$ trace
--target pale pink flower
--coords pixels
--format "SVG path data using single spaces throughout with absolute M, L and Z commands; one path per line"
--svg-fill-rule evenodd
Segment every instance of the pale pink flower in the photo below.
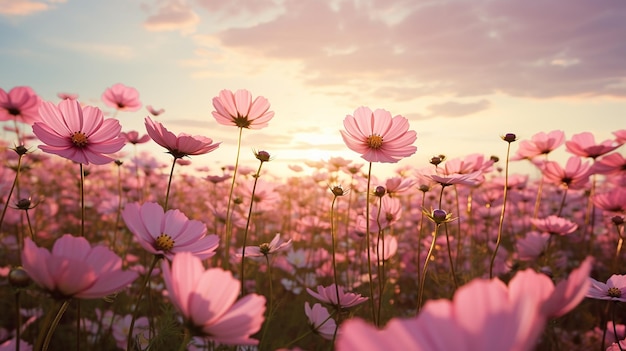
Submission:
M 606 211 L 622 213 L 626 213 L 626 188 L 620 187 L 616 188 L 604 193 L 600 193 L 593 195 L 592 199 L 591 199 L 595 206 L 601 209 Z
M 582 157 L 596 158 L 614 150 L 622 145 L 614 140 L 608 139 L 598 144 L 596 142 L 594 136 L 591 132 L 583 132 L 573 136 L 570 140 L 565 142 L 566 148 L 567 151 L 575 155 Z
M 146 108 L 150 113 L 151 114 L 156 117 L 160 115 L 166 111 L 163 108 L 159 109 L 157 109 L 151 106 L 152 105 L 147 105 Z
M 139 144 L 148 142 L 150 140 L 150 136 L 146 134 L 145 134 L 141 136 L 140 137 L 138 132 L 133 130 L 133 131 L 126 132 L 122 132 L 121 131 L 120 136 L 124 138 L 127 143 L 134 144 Z
M 371 350 L 464 351 L 487 350 L 529 351 L 534 349 L 548 319 L 560 316 L 574 308 L 583 299 L 588 283 L 587 278 L 591 267 L 592 259 L 588 258 L 564 280 L 555 287 L 549 278 L 542 274 L 529 270 L 517 273 L 508 286 L 498 279 L 487 280 L 475 279 L 457 290 L 452 301 L 442 300 L 434 300 L 428 301 L 417 317 L 403 319 L 394 317 L 381 331 L 358 318 L 349 319 L 341 325 L 336 346 L 337 351 L 352 350 Z
M 512 161 L 516 160 L 529 159 L 529 160 L 541 155 L 546 155 L 548 154 L 563 144 L 565 140 L 565 133 L 560 130 L 554 130 L 548 133 L 540 132 L 532 136 L 530 140 L 522 140 L 515 155 L 511 157 Z
M 245 251 L 245 257 L 262 257 L 282 251 L 288 249 L 291 245 L 292 240 L 290 239 L 286 241 L 282 239 L 280 234 L 278 232 L 271 241 L 270 243 L 264 243 L 258 246 L 246 246 Z M 242 254 L 241 253 L 237 253 L 236 256 L 241 258 Z
M 528 233 L 527 232 L 526 236 L 517 240 L 515 245 L 518 259 L 524 261 L 528 261 L 535 260 L 543 254 L 551 234 L 545 232 L 541 233 L 534 231 L 532 231 Z
M 353 307 L 367 301 L 368 297 L 364 297 L 357 293 L 345 292 L 342 286 L 335 288 L 335 284 L 331 284 L 330 286 L 326 287 L 318 284 L 316 292 L 307 287 L 307 292 L 312 296 L 321 302 L 328 304 L 340 309 L 345 309 Z M 337 288 L 339 293 L 339 302 L 337 299 Z
M 377 240 L 377 249 L 375 244 L 371 250 L 373 251 L 371 253 L 375 260 L 379 257 L 378 253 L 380 253 L 382 260 L 386 261 L 395 255 L 398 249 L 398 242 L 396 237 L 391 235 L 385 235 L 383 240 Z
M 480 184 L 482 176 L 482 172 L 479 171 L 467 174 L 457 174 L 459 173 L 446 174 L 445 171 L 441 171 L 440 172 L 441 168 L 437 168 L 438 174 L 424 174 L 423 177 L 431 181 L 439 184 L 444 187 L 457 184 L 461 185 L 474 186 Z
M 142 105 L 139 98 L 139 92 L 134 88 L 126 86 L 120 83 L 117 83 L 105 90 L 101 97 L 105 105 L 109 106 L 121 111 L 136 111 L 140 109 Z
M 368 107 L 360 107 L 355 110 L 354 115 L 347 115 L 343 122 L 345 130 L 340 132 L 345 143 L 350 149 L 360 154 L 363 159 L 370 162 L 376 162 L 395 163 L 404 158 L 413 155 L 417 149 L 413 144 L 417 137 L 415 131 L 409 129 L 409 125 L 408 120 L 404 117 L 399 115 L 392 117 L 389 111 L 378 109 L 372 112 Z
M 383 196 L 378 203 L 370 207 L 369 226 L 370 232 L 377 232 L 380 230 L 388 228 L 398 221 L 401 217 L 402 213 L 402 205 L 399 199 L 396 197 Z M 357 225 L 361 231 L 366 231 L 366 223 L 365 216 L 360 216 L 357 222 Z
M 122 349 L 126 349 L 129 330 L 132 319 L 132 315 L 129 314 L 122 317 L 121 316 L 117 317 L 111 327 L 112 335 L 115 340 L 118 347 Z M 143 316 L 136 319 L 133 329 L 133 335 L 134 339 L 139 341 L 139 344 L 133 344 L 136 345 L 140 345 L 142 349 L 146 348 L 149 343 L 149 321 L 147 317 Z
M 185 133 L 181 133 L 177 136 L 165 128 L 161 123 L 154 121 L 149 117 L 145 117 L 145 123 L 146 129 L 149 135 L 156 143 L 165 148 L 166 148 L 171 155 L 176 158 L 180 158 L 191 155 L 199 155 L 208 153 L 218 148 L 221 143 L 213 143 L 213 140 L 209 138 L 201 136 L 193 136 Z
M 163 255 L 171 260 L 177 252 L 190 252 L 202 259 L 210 258 L 214 255 L 219 243 L 219 237 L 214 234 L 207 235 L 207 229 L 204 223 L 196 220 L 190 220 L 180 211 L 176 209 L 171 209 L 165 212 L 159 204 L 151 202 L 145 202 L 141 206 L 137 203 L 130 203 L 126 205 L 122 213 L 122 217 L 130 231 L 134 234 L 141 246 L 149 252 L 156 255 Z
M 305 314 L 308 318 L 310 327 L 318 334 L 324 338 L 328 340 L 332 340 L 334 338 L 337 325 L 334 319 L 330 317 L 328 310 L 318 303 L 314 304 L 312 308 L 310 306 L 308 300 L 305 304 Z
M 613 133 L 616 139 L 615 139 L 618 143 L 622 144 L 626 143 L 626 129 L 622 129 L 620 130 L 614 131 Z
M 589 278 L 591 285 L 587 293 L 586 297 L 596 299 L 616 301 L 626 302 L 626 275 L 613 274 L 605 283 L 600 282 L 592 278 Z
M 205 270 L 200 259 L 189 252 L 175 254 L 171 266 L 165 260 L 162 264 L 163 278 L 171 301 L 184 318 L 186 324 L 203 336 L 222 344 L 247 345 L 257 345 L 259 341 L 250 337 L 260 329 L 264 319 L 266 297 L 255 294 L 249 294 L 238 300 L 240 292 L 240 282 L 233 277 L 231 272 L 218 268 Z
M 385 183 L 386 192 L 391 196 L 395 196 L 397 194 L 403 193 L 409 190 L 417 183 L 417 180 L 408 178 L 400 177 L 396 177 L 388 178 Z
M 620 174 L 626 172 L 626 157 L 619 152 L 615 152 L 604 156 L 596 160 L 592 166 L 590 172 L 598 174 Z
M 544 163 L 541 168 L 546 181 L 558 185 L 562 185 L 566 186 L 570 189 L 582 189 L 589 183 L 590 169 L 591 165 L 587 162 L 583 163 L 580 157 L 576 156 L 572 156 L 568 160 L 564 169 L 557 161 L 548 161 Z
M 58 94 L 57 92 L 57 97 L 63 100 L 69 99 L 70 100 L 77 100 L 78 98 L 78 94 L 73 93 L 59 92 Z
M 215 111 L 211 113 L 218 123 L 225 125 L 232 125 L 240 128 L 255 129 L 261 129 L 267 126 L 269 121 L 274 117 L 274 111 L 269 111 L 270 105 L 267 99 L 261 96 L 256 97 L 253 102 L 251 93 L 248 90 L 242 89 L 234 93 L 229 90 L 222 90 L 217 97 L 212 100 Z
M 538 231 L 548 233 L 552 235 L 564 235 L 569 234 L 573 232 L 578 228 L 577 224 L 565 218 L 552 215 L 545 218 L 530 218 L 531 223 L 535 226 Z
M 40 107 L 41 121 L 35 122 L 32 128 L 34 134 L 45 144 L 38 147 L 46 152 L 64 157 L 78 163 L 103 165 L 114 160 L 109 155 L 120 151 L 124 145 L 124 139 L 120 136 L 121 126 L 118 120 L 110 118 L 105 119 L 100 109 L 90 106 L 82 107 L 77 100 L 62 100 L 57 106 L 49 102 L 42 102 Z
M 34 91 L 30 87 L 24 86 L 19 86 L 11 89 L 8 93 L 0 88 L 0 121 L 15 121 L 30 124 L 40 120 L 39 111 L 40 99 Z
M 50 252 L 44 248 L 40 248 L 27 237 L 24 242 L 24 248 L 21 259 L 24 269 L 35 282 L 56 297 L 63 298 L 69 298 L 90 299 L 101 298 L 119 291 L 126 287 L 137 278 L 137 273 L 133 271 L 122 271 L 122 259 L 105 246 L 97 246 L 91 247 L 88 241 L 82 237 L 74 237 L 68 233 L 57 239 Z

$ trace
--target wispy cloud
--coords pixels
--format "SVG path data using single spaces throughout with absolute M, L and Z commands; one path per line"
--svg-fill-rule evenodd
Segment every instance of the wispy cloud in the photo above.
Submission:
M 185 1 L 177 0 L 171 0 L 166 2 L 156 9 L 156 13 L 150 15 L 144 23 L 144 27 L 150 31 L 178 31 L 184 35 L 190 34 L 196 31 L 196 28 L 200 21 L 199 17 Z M 152 8 L 147 10 L 152 12 Z
M 470 115 L 488 109 L 490 106 L 490 101 L 484 99 L 474 102 L 464 103 L 456 101 L 446 101 L 448 102 L 433 104 L 426 107 L 430 112 L 429 117 L 436 117 L 440 116 L 445 117 L 460 117 Z
M 0 15 L 11 16 L 26 16 L 45 11 L 55 8 L 54 4 L 67 2 L 64 0 L 35 1 L 28 0 L 0 0 Z
M 106 43 L 69 41 L 58 39 L 53 39 L 48 41 L 54 46 L 64 48 L 72 51 L 81 53 L 83 54 L 96 56 L 100 58 L 106 58 L 118 60 L 127 60 L 132 59 L 137 56 L 134 48 L 128 45 L 112 44 Z
M 626 37 L 626 8 L 618 2 L 606 1 L 572 0 L 565 6 L 557 2 L 532 3 L 522 0 L 502 1 L 435 1 L 417 6 L 411 1 L 333 2 L 286 0 L 280 6 L 284 10 L 272 20 L 254 25 L 226 29 L 218 33 L 222 45 L 249 55 L 281 60 L 296 60 L 302 63 L 302 72 L 306 83 L 315 86 L 361 87 L 363 91 L 374 93 L 409 81 L 420 94 L 453 94 L 459 96 L 482 96 L 496 93 L 544 98 L 563 96 L 626 96 L 626 89 L 617 81 L 625 75 Z

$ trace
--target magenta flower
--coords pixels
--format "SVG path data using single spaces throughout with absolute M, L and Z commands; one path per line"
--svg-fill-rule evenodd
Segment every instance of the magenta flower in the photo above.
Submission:
M 193 136 L 183 133 L 181 133 L 177 136 L 165 128 L 161 123 L 153 121 L 149 117 L 145 117 L 145 125 L 149 136 L 159 145 L 167 149 L 170 154 L 176 158 L 180 158 L 191 155 L 200 155 L 208 153 L 218 148 L 221 143 L 213 143 L 213 140 L 209 138 L 201 136 Z
M 251 93 L 247 90 L 237 90 L 234 94 L 229 90 L 222 90 L 217 97 L 214 97 L 212 101 L 215 109 L 212 114 L 218 123 L 225 125 L 232 125 L 240 128 L 255 129 L 260 129 L 266 127 L 268 123 L 274 116 L 274 112 L 269 110 L 270 105 L 266 97 L 258 96 L 253 102 Z
M 613 274 L 605 283 L 600 282 L 592 278 L 588 278 L 591 284 L 587 293 L 586 297 L 596 299 L 616 301 L 626 302 L 626 275 Z
M 413 144 L 417 137 L 415 131 L 408 131 L 409 125 L 408 120 L 404 117 L 399 115 L 394 117 L 387 111 L 382 109 L 378 109 L 373 112 L 367 107 L 360 107 L 355 110 L 354 115 L 347 115 L 343 123 L 346 130 L 340 132 L 345 143 L 350 149 L 360 154 L 363 159 L 370 162 L 376 162 L 395 163 L 402 159 L 415 153 L 417 149 Z
M 606 211 L 621 213 L 626 213 L 626 188 L 622 187 L 619 187 L 607 192 L 593 195 L 592 199 L 591 199 L 595 206 L 602 209 Z
M 324 338 L 328 340 L 332 340 L 335 336 L 335 332 L 337 325 L 334 319 L 330 317 L 328 310 L 318 303 L 314 304 L 312 309 L 308 301 L 305 304 L 305 314 L 308 318 L 310 327 L 318 334 Z
M 601 158 L 596 160 L 592 166 L 590 172 L 596 174 L 611 174 L 615 175 L 620 174 L 626 171 L 626 157 L 618 152 L 614 152 L 616 153 L 609 154 Z
M 598 144 L 595 141 L 594 135 L 588 131 L 574 135 L 570 140 L 565 142 L 566 148 L 567 151 L 575 155 L 582 157 L 596 158 L 614 150 L 622 145 L 617 141 L 608 139 Z
M 615 137 L 616 142 L 622 144 L 626 143 L 626 129 L 623 129 L 615 131 L 614 130 L 613 134 Z
M 578 228 L 577 224 L 565 218 L 552 215 L 545 218 L 531 218 L 530 220 L 532 224 L 536 227 L 538 231 L 551 234 L 552 235 L 564 235 L 569 234 L 573 232 Z
M 118 83 L 106 89 L 101 98 L 106 105 L 121 111 L 136 111 L 140 109 L 142 105 L 139 99 L 139 92 L 134 88 L 126 86 L 120 83 Z
M 0 88 L 0 121 L 16 121 L 31 124 L 40 120 L 39 113 L 40 98 L 37 95 L 30 87 L 22 86 L 11 88 L 8 93 Z
M 344 292 L 344 288 L 338 285 L 339 301 L 337 299 L 337 289 L 335 288 L 335 284 L 331 284 L 330 286 L 326 287 L 319 285 L 316 292 L 307 287 L 307 292 L 312 296 L 321 302 L 328 304 L 340 309 L 346 309 L 360 304 L 368 300 L 368 298 L 356 293 Z
M 265 297 L 255 294 L 248 294 L 237 301 L 240 291 L 239 281 L 233 277 L 231 272 L 216 268 L 205 270 L 200 259 L 189 252 L 175 254 L 171 266 L 166 262 L 162 263 L 163 278 L 171 301 L 182 315 L 186 325 L 191 331 L 222 344 L 249 345 L 255 345 L 259 341 L 251 338 L 260 328 L 264 320 L 265 304 Z
M 156 255 L 163 255 L 171 260 L 177 252 L 190 252 L 202 259 L 210 258 L 214 255 L 219 243 L 219 237 L 214 234 L 207 235 L 207 228 L 202 222 L 188 219 L 181 211 L 174 209 L 165 212 L 159 204 L 151 202 L 147 202 L 141 205 L 137 203 L 130 203 L 126 205 L 122 213 L 122 217 L 130 231 L 134 234 L 141 246 L 149 252 Z
M 511 159 L 512 160 L 532 159 L 538 156 L 548 154 L 563 144 L 565 140 L 565 135 L 563 131 L 559 130 L 555 130 L 546 134 L 545 132 L 540 132 L 532 136 L 530 140 L 522 140 L 519 144 L 517 152 Z
M 77 100 L 62 100 L 57 106 L 49 102 L 42 102 L 39 110 L 42 121 L 33 123 L 33 133 L 45 144 L 38 147 L 46 152 L 64 157 L 78 163 L 102 165 L 115 160 L 107 155 L 118 152 L 124 145 L 124 139 L 120 136 L 121 126 L 116 119 L 109 118 L 105 119 L 100 109 L 90 106 L 82 107 Z
M 101 298 L 114 293 L 124 288 L 137 278 L 137 272 L 122 270 L 122 259 L 105 246 L 96 246 L 92 248 L 86 239 L 82 237 L 75 237 L 69 234 L 65 234 L 55 242 L 51 251 L 38 247 L 27 237 L 24 242 L 24 249 L 21 257 L 23 266 L 33 281 L 48 291 L 55 297 L 89 299 Z

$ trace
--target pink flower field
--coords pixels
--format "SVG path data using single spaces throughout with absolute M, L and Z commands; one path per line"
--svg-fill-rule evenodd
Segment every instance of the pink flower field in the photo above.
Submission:
M 212 158 L 212 152 L 225 144 L 221 135 L 174 134 L 157 116 L 168 112 L 148 106 L 143 130 L 125 130 L 122 114 L 142 108 L 138 90 L 119 83 L 105 89 L 97 106 L 84 103 L 72 94 L 62 94 L 59 101 L 44 101 L 29 87 L 0 88 L 0 122 L 5 130 L 1 141 L 0 196 L 3 205 L 0 220 L 0 350 L 425 350 L 515 350 L 626 350 L 626 258 L 623 248 L 626 205 L 626 129 L 615 129 L 611 139 L 599 140 L 590 131 L 568 136 L 562 130 L 540 131 L 528 139 L 517 138 L 515 131 L 499 136 L 505 159 L 470 152 L 458 159 L 435 154 L 425 159 L 418 157 L 420 128 L 382 108 L 358 106 L 335 127 L 354 159 L 302 160 L 288 177 L 272 175 L 272 150 L 253 150 L 258 165 L 252 170 L 239 164 L 241 150 L 250 150 L 243 136 L 261 129 L 271 136 L 274 114 L 269 100 L 245 89 L 220 91 L 212 100 L 213 111 L 207 111 L 207 123 L 230 126 L 237 151 L 228 165 L 205 171 L 179 172 L 196 158 Z M 376 175 L 379 164 L 410 161 L 389 178 Z M 509 173 L 511 163 L 527 163 L 534 174 Z M 148 143 L 170 159 L 164 166 L 154 153 L 140 150 Z M 549 157 L 558 148 L 569 155 L 564 162 Z M 131 153 L 120 152 L 127 144 Z

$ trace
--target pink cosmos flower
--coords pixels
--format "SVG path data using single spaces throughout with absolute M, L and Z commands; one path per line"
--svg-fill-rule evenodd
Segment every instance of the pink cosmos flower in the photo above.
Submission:
M 269 121 L 274 117 L 274 111 L 269 111 L 270 105 L 267 99 L 261 96 L 256 97 L 253 102 L 251 93 L 248 90 L 242 89 L 234 93 L 229 90 L 222 90 L 217 97 L 212 100 L 215 111 L 211 113 L 218 123 L 225 125 L 233 125 L 240 128 L 255 129 L 261 129 L 267 126 Z
M 385 187 L 387 192 L 390 196 L 394 196 L 407 191 L 417 183 L 416 179 L 405 178 L 401 177 L 393 177 L 387 179 L 385 183 Z
M 136 131 L 131 131 L 127 132 L 121 132 L 120 135 L 122 137 L 126 140 L 125 141 L 131 144 L 139 144 L 148 142 L 150 140 L 150 136 L 146 134 L 145 134 L 140 137 L 138 132 Z
M 531 231 L 526 234 L 526 236 L 517 240 L 515 245 L 517 254 L 519 260 L 525 261 L 529 261 L 537 259 L 542 254 L 543 254 L 551 234 L 544 232 L 540 233 L 535 231 Z
M 334 319 L 330 317 L 328 310 L 318 303 L 314 304 L 312 308 L 310 306 L 308 302 L 305 302 L 305 314 L 308 318 L 310 327 L 318 334 L 324 338 L 328 340 L 332 340 L 334 338 L 337 325 Z
M 534 349 L 548 318 L 558 317 L 573 309 L 584 297 L 584 293 L 589 283 L 587 280 L 593 259 L 588 258 L 563 281 L 558 283 L 556 287 L 548 277 L 530 270 L 519 272 L 511 281 L 508 287 L 498 279 L 487 280 L 475 279 L 457 290 L 452 301 L 442 300 L 434 300 L 428 301 L 417 317 L 404 319 L 394 318 L 380 331 L 358 318 L 349 319 L 340 326 L 338 339 L 335 346 L 338 351 L 351 350 L 377 350 L 458 351 L 491 350 L 527 351 Z
M 76 237 L 66 234 L 56 240 L 51 251 L 38 247 L 27 237 L 24 242 L 24 249 L 21 257 L 23 266 L 31 278 L 39 285 L 51 293 L 54 297 L 89 299 L 101 298 L 116 292 L 124 288 L 136 279 L 138 274 L 132 271 L 122 271 L 122 259 L 105 246 L 96 246 L 92 248 L 87 240 L 82 237 Z
M 385 196 L 380 199 L 380 203 L 377 203 L 371 207 L 369 219 L 369 230 L 376 233 L 380 230 L 388 228 L 399 220 L 402 214 L 402 205 L 400 201 L 397 197 L 393 198 L 388 196 Z M 366 231 L 366 225 L 365 216 L 363 216 L 358 218 L 357 225 L 361 231 Z
M 282 239 L 280 234 L 278 232 L 271 241 L 270 243 L 264 243 L 258 246 L 246 246 L 245 251 L 246 257 L 264 257 L 268 255 L 288 249 L 291 245 L 292 240 L 290 239 L 286 241 Z M 242 256 L 239 252 L 235 256 L 240 257 Z
M 73 93 L 59 92 L 58 94 L 57 92 L 57 97 L 62 100 L 71 99 L 69 100 L 74 100 L 78 99 L 78 94 Z
M 592 201 L 594 205 L 606 211 L 622 213 L 626 213 L 626 188 L 618 187 L 610 191 L 604 193 L 596 194 L 592 197 Z
M 616 139 L 615 139 L 618 143 L 622 144 L 626 143 L 626 129 L 622 129 L 620 130 L 614 131 L 613 133 Z
M 437 183 L 444 187 L 457 184 L 461 185 L 474 186 L 480 184 L 482 176 L 482 172 L 479 171 L 467 174 L 459 174 L 455 173 L 449 174 L 445 173 L 445 170 L 439 171 L 442 168 L 437 168 L 438 174 L 424 174 L 423 177 L 435 183 Z
M 408 120 L 404 117 L 399 115 L 394 117 L 387 111 L 382 109 L 378 109 L 373 112 L 367 107 L 360 107 L 355 110 L 354 115 L 347 115 L 343 122 L 345 129 L 340 132 L 345 143 L 350 149 L 360 154 L 363 159 L 370 162 L 376 162 L 395 163 L 402 159 L 415 153 L 417 149 L 413 144 L 417 137 L 415 131 L 409 130 L 409 125 Z
M 191 155 L 200 155 L 208 153 L 218 148 L 221 143 L 213 143 L 213 140 L 209 138 L 201 136 L 193 136 L 183 133 L 181 133 L 177 136 L 165 128 L 161 123 L 153 121 L 149 117 L 145 117 L 145 126 L 150 137 L 159 145 L 167 149 L 170 154 L 176 158 L 180 158 Z
M 251 338 L 260 328 L 264 320 L 265 304 L 265 297 L 255 294 L 248 294 L 237 301 L 240 291 L 239 281 L 233 277 L 231 272 L 216 268 L 205 270 L 200 259 L 189 252 L 183 252 L 175 255 L 170 266 L 167 261 L 162 263 L 163 279 L 172 303 L 182 315 L 188 327 L 209 339 L 223 344 L 248 345 L 255 345 L 259 341 Z
M 377 240 L 377 249 L 375 244 L 372 250 L 371 254 L 374 259 L 378 260 L 378 253 L 380 253 L 382 260 L 386 261 L 395 255 L 398 249 L 398 242 L 395 236 L 389 235 L 385 235 L 383 240 Z
M 592 166 L 590 172 L 598 174 L 618 174 L 626 172 L 626 157 L 619 152 L 615 152 L 596 160 Z
M 134 234 L 141 246 L 149 252 L 156 255 L 163 255 L 171 260 L 177 252 L 190 252 L 202 259 L 210 258 L 214 255 L 219 243 L 219 237 L 214 234 L 207 235 L 207 228 L 202 222 L 188 219 L 182 212 L 176 209 L 172 209 L 165 212 L 159 204 L 151 202 L 145 202 L 141 206 L 137 203 L 130 203 L 126 205 L 122 213 L 122 217 L 130 231 Z
M 105 90 L 101 97 L 103 101 L 107 106 L 115 108 L 121 111 L 136 111 L 140 109 L 142 105 L 139 99 L 139 92 L 134 88 L 126 86 L 120 83 L 117 83 Z
M 353 307 L 366 301 L 368 298 L 356 293 L 344 292 L 344 288 L 338 285 L 339 301 L 337 299 L 337 291 L 334 284 L 329 285 L 331 286 L 326 287 L 319 285 L 316 292 L 307 287 L 307 291 L 310 295 L 319 300 L 320 302 L 328 304 L 340 309 L 345 309 Z
M 120 151 L 124 145 L 124 139 L 120 136 L 121 126 L 116 119 L 109 118 L 105 119 L 100 109 L 90 106 L 82 107 L 77 100 L 62 100 L 57 106 L 49 102 L 42 102 L 39 110 L 42 121 L 33 123 L 33 133 L 45 144 L 38 147 L 46 152 L 64 157 L 78 163 L 102 165 L 113 161 L 112 157 L 106 156 Z
M 545 218 L 531 218 L 530 220 L 532 224 L 536 227 L 538 231 L 548 233 L 554 235 L 564 235 L 569 234 L 573 232 L 578 228 L 577 224 L 565 218 L 552 215 Z
M 583 163 L 580 157 L 576 156 L 571 156 L 567 162 L 565 168 L 561 167 L 559 163 L 555 161 L 549 161 L 544 163 L 542 167 L 542 172 L 546 181 L 558 185 L 562 185 L 566 186 L 570 189 L 582 189 L 588 184 L 590 173 L 590 166 L 588 162 Z
M 8 93 L 0 88 L 0 121 L 10 121 L 14 120 L 20 122 L 31 124 L 40 120 L 39 113 L 40 98 L 37 95 L 30 87 L 22 86 L 11 88 Z
M 621 144 L 613 140 L 608 139 L 598 144 L 596 144 L 594 136 L 591 132 L 585 132 L 574 135 L 570 140 L 565 143 L 567 151 L 575 155 L 582 157 L 596 158 L 614 150 L 620 146 Z
M 157 109 L 151 106 L 152 105 L 147 105 L 146 108 L 150 113 L 151 114 L 156 117 L 160 115 L 166 111 L 163 108 L 159 109 Z
M 626 302 L 626 275 L 613 274 L 605 283 L 600 282 L 592 278 L 589 278 L 591 285 L 587 293 L 586 297 L 596 299 L 616 301 Z
M 565 140 L 565 133 L 560 130 L 554 130 L 548 133 L 540 132 L 532 136 L 530 140 L 522 140 L 519 144 L 517 152 L 511 159 L 512 160 L 532 159 L 538 156 L 548 154 L 563 144 Z

